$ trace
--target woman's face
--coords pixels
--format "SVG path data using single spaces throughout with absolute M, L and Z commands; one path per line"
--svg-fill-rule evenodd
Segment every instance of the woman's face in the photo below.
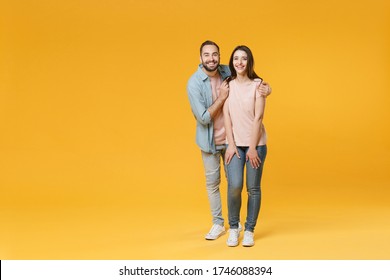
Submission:
M 233 64 L 235 69 L 237 73 L 237 75 L 242 75 L 246 74 L 247 70 L 247 62 L 248 58 L 247 53 L 241 50 L 236 50 L 233 56 Z

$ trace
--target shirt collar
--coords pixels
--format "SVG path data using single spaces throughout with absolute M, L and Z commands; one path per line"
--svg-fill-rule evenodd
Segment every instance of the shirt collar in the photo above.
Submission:
M 198 68 L 198 72 L 200 76 L 203 81 L 207 79 L 208 77 L 208 75 L 202 70 L 203 66 L 202 64 L 199 64 Z M 224 79 L 228 76 L 228 74 L 225 68 L 220 65 L 219 64 L 218 71 L 219 73 L 223 80 Z

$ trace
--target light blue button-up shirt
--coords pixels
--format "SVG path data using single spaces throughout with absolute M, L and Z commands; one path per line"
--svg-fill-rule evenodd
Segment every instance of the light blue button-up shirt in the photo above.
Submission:
M 204 67 L 200 64 L 197 71 L 189 78 L 187 86 L 187 91 L 192 111 L 196 119 L 196 143 L 202 151 L 209 153 L 215 153 L 216 151 L 214 139 L 214 134 L 213 121 L 209 112 L 208 109 L 213 103 L 210 79 L 202 69 Z M 228 65 L 220 65 L 218 69 L 219 73 L 223 80 L 229 76 L 230 76 L 230 71 Z

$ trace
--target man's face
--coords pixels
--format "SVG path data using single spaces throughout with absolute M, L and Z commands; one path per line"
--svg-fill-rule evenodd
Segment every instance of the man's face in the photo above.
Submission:
M 213 45 L 205 45 L 202 50 L 201 59 L 202 64 L 205 69 L 206 70 L 211 72 L 217 69 L 219 65 L 220 59 L 219 53 L 217 47 Z

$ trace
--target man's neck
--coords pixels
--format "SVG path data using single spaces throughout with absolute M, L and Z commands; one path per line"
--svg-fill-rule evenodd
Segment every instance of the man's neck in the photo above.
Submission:
M 203 66 L 202 70 L 206 73 L 206 75 L 210 77 L 210 78 L 217 77 L 219 76 L 218 67 L 217 69 L 213 71 L 210 71 L 206 70 Z

